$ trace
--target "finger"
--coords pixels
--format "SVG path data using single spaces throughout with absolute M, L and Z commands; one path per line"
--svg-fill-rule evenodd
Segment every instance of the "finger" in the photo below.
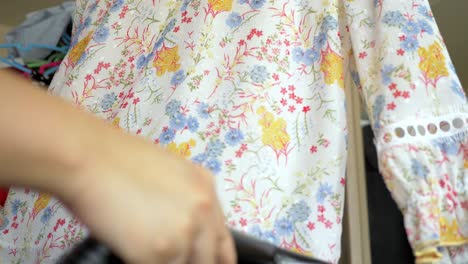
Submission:
M 178 215 L 179 217 L 175 219 L 163 218 L 164 220 L 159 219 L 159 227 L 153 230 L 154 243 L 153 251 L 153 255 L 150 263 L 177 263 L 186 264 L 190 254 L 192 242 L 196 234 L 200 229 L 199 224 L 196 224 L 197 220 L 191 218 L 189 214 L 181 213 L 190 211 L 182 206 L 177 208 L 164 208 L 167 215 L 171 216 Z M 177 213 L 178 209 L 182 212 Z
M 218 205 L 215 210 L 215 220 L 217 224 L 216 230 L 217 234 L 215 253 L 217 263 L 229 264 L 233 264 L 237 263 L 237 259 L 234 242 L 232 237 L 230 233 L 225 224 L 225 218 L 222 210 L 220 206 Z
M 233 264 L 237 263 L 237 259 L 234 242 L 230 233 L 226 230 L 224 234 L 218 241 L 217 239 L 216 258 L 217 263 L 229 264 Z
M 216 234 L 212 229 L 212 225 L 206 224 L 195 241 L 194 242 L 190 259 L 189 263 L 194 264 L 215 264 L 216 257 L 215 252 Z

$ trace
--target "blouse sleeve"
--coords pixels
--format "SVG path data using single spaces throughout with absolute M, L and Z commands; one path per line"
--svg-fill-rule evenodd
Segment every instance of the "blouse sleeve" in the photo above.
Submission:
M 360 91 L 374 130 L 379 159 L 380 170 L 391 193 L 403 213 L 407 235 L 416 257 L 416 263 L 432 263 L 440 261 L 449 254 L 452 258 L 457 254 L 451 254 L 455 248 L 463 249 L 467 255 L 458 258 L 467 257 L 468 253 L 468 141 L 467 133 L 468 121 L 466 98 L 432 14 L 427 0 L 345 0 L 343 10 L 352 44 L 354 67 L 351 74 Z

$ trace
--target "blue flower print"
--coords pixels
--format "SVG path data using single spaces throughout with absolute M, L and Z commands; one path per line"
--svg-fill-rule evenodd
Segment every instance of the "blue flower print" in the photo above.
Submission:
M 100 26 L 95 32 L 93 36 L 93 39 L 97 42 L 101 43 L 106 41 L 109 35 L 109 29 L 108 27 Z
M 274 223 L 274 228 L 277 234 L 281 236 L 287 236 L 291 235 L 294 231 L 294 227 L 292 222 L 286 218 L 281 218 Z
M 307 220 L 311 211 L 310 207 L 308 206 L 306 202 L 302 200 L 302 201 L 299 202 L 292 205 L 289 209 L 287 213 L 288 216 L 290 220 L 294 223 L 299 222 L 303 222 Z
M 297 63 L 301 63 L 304 56 L 304 51 L 299 47 L 295 47 L 294 49 L 293 47 L 292 54 L 293 61 L 295 61 Z
M 440 140 L 434 140 L 433 142 L 441 151 L 442 152 L 447 155 L 456 155 L 459 151 L 459 146 L 456 141 L 452 140 L 438 139 Z
M 263 234 L 262 230 L 261 229 L 258 225 L 254 225 L 250 227 L 248 233 L 253 236 L 259 238 L 261 238 Z
M 190 116 L 187 120 L 187 126 L 190 132 L 195 132 L 197 131 L 199 127 L 199 123 L 197 119 L 194 117 Z
M 381 70 L 381 74 L 382 82 L 384 85 L 389 85 L 392 81 L 392 75 L 395 70 L 395 68 L 394 66 L 389 64 L 385 64 Z
M 153 51 L 157 51 L 162 45 L 165 39 L 163 38 L 165 37 L 160 37 L 155 43 L 154 48 L 153 46 Z
M 197 111 L 201 118 L 203 119 L 207 119 L 211 117 L 208 104 L 204 103 L 202 103 L 198 105 Z
M 420 33 L 421 29 L 419 26 L 419 24 L 413 21 L 407 21 L 403 26 L 402 31 L 406 34 L 411 36 L 412 35 L 416 35 Z
M 162 33 L 163 38 L 171 31 L 172 31 L 176 23 L 176 19 L 172 19 L 167 25 L 164 29 Z
M 250 72 L 250 77 L 254 83 L 262 83 L 266 81 L 269 76 L 269 74 L 266 67 L 262 65 L 255 65 L 251 71 Z
M 91 18 L 89 17 L 87 17 L 83 23 L 83 27 L 84 29 L 88 28 L 91 24 Z
M 279 245 L 280 243 L 280 239 L 275 234 L 273 231 L 267 231 L 269 232 L 264 232 L 261 237 L 262 240 L 269 242 L 275 245 Z
M 92 13 L 97 9 L 97 6 L 99 1 L 94 1 L 89 8 L 89 12 Z
M 181 7 L 180 11 L 182 11 L 182 12 L 186 10 L 188 6 L 192 1 L 193 0 L 184 0 L 184 1 Z
M 232 12 L 228 17 L 226 21 L 226 24 L 231 28 L 236 28 L 241 25 L 242 21 L 242 17 L 238 14 L 240 13 Z
M 259 9 L 263 6 L 266 1 L 267 0 L 251 0 L 250 4 L 253 9 Z
M 3 217 L 2 220 L 2 222 L 0 224 L 0 231 L 3 230 L 9 226 L 9 220 L 7 218 Z
M 327 41 L 327 34 L 324 32 L 320 32 L 315 38 L 314 36 L 313 44 L 316 49 L 322 49 L 325 45 Z
M 310 66 L 320 58 L 320 53 L 317 49 L 313 48 L 305 51 L 304 55 L 302 60 L 305 65 Z
M 230 129 L 225 136 L 225 140 L 228 145 L 233 146 L 234 146 L 241 142 L 244 138 L 244 136 L 241 130 L 237 129 Z
M 416 51 L 419 46 L 419 43 L 416 37 L 407 37 L 401 44 L 401 48 L 405 50 L 405 51 L 412 52 Z
M 19 207 L 22 205 L 21 201 L 18 199 L 16 199 L 12 202 L 11 207 L 12 213 L 13 215 L 17 215 Z
M 450 87 L 452 91 L 462 99 L 464 100 L 465 98 L 465 94 L 463 89 L 458 81 L 452 80 Z
M 184 128 L 185 127 L 187 122 L 187 118 L 182 114 L 181 113 L 177 113 L 171 116 L 170 124 L 170 127 L 175 130 L 179 130 Z
M 214 139 L 216 140 L 212 140 L 207 144 L 206 151 L 207 156 L 211 158 L 216 158 L 222 154 L 225 148 L 225 144 L 218 139 Z
M 109 93 L 104 95 L 102 100 L 100 104 L 100 105 L 103 110 L 107 110 L 111 108 L 117 99 L 117 97 L 115 93 L 113 92 Z
M 178 70 L 173 76 L 170 83 L 172 84 L 170 85 L 176 86 L 180 85 L 184 80 L 186 76 L 183 70 Z
M 423 178 L 427 178 L 426 177 L 429 172 L 429 169 L 418 160 L 416 159 L 412 159 L 411 162 L 412 163 L 411 167 L 412 173 L 419 177 Z
M 433 19 L 432 15 L 430 11 L 427 7 L 428 6 L 422 5 L 420 7 L 419 5 L 418 11 L 419 13 L 429 19 Z
M 176 114 L 180 113 L 181 102 L 177 100 L 173 99 L 174 100 L 169 101 L 166 106 L 165 109 L 165 114 L 171 117 L 176 115 Z
M 110 9 L 110 12 L 114 12 L 119 10 L 123 5 L 124 4 L 124 0 L 114 0 L 114 2 Z
M 390 26 L 399 26 L 406 21 L 404 17 L 400 11 L 389 11 L 384 15 L 382 20 L 383 22 L 384 23 Z
M 248 0 L 238 0 L 239 5 L 240 4 L 243 4 L 248 3 Z
M 136 65 L 137 69 L 140 69 L 144 67 L 148 64 L 148 57 L 144 56 L 146 55 L 142 55 L 139 57 L 138 58 L 136 62 Z
M 333 30 L 337 29 L 338 25 L 336 18 L 330 15 L 326 15 L 323 20 L 322 25 L 321 24 L 322 31 L 327 32 L 331 30 Z
M 205 162 L 207 160 L 208 156 L 204 153 L 201 153 L 196 155 L 192 158 L 192 162 L 196 164 L 201 164 Z
M 421 20 L 423 19 L 419 20 L 418 21 L 418 25 L 422 31 L 423 31 L 429 34 L 430 35 L 432 35 L 434 32 L 432 26 L 425 20 Z
M 75 34 L 72 34 L 72 38 L 71 40 L 70 47 L 72 48 L 78 43 L 79 39 L 79 37 L 84 29 L 85 29 L 84 24 L 79 24 L 77 26 Z
M 159 138 L 159 142 L 162 144 L 167 144 L 171 142 L 175 137 L 175 130 L 171 129 L 167 129 L 161 133 L 160 137 Z
M 360 85 L 360 80 L 359 73 L 356 71 L 352 71 L 351 74 L 351 76 L 355 85 L 358 86 Z
M 318 203 L 322 204 L 328 196 L 332 194 L 332 186 L 327 183 L 323 184 L 322 182 L 319 186 L 318 193 L 317 191 L 316 198 Z
M 385 102 L 385 96 L 383 95 L 378 95 L 372 107 L 372 114 L 374 122 L 374 126 L 373 124 L 374 129 L 378 129 L 381 128 L 380 123 L 380 117 L 382 112 L 384 108 Z
M 220 161 L 216 159 L 211 159 L 206 162 L 205 167 L 215 174 L 219 173 L 221 171 L 221 167 L 222 165 Z
M 41 219 L 40 219 L 43 224 L 49 223 L 48 222 L 50 219 L 52 215 L 52 209 L 49 207 L 47 207 L 44 211 L 42 217 L 41 215 Z
M 85 51 L 81 56 L 78 61 L 77 63 L 78 65 L 80 64 L 88 57 L 89 53 L 88 51 Z

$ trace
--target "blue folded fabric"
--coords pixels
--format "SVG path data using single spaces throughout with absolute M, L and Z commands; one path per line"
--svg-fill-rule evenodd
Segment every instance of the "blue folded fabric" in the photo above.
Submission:
M 40 10 L 27 14 L 26 19 L 22 24 L 15 28 L 5 36 L 6 42 L 12 44 L 19 44 L 23 46 L 27 46 L 32 43 L 48 46 L 56 46 L 71 20 L 75 5 L 74 1 L 67 1 L 60 5 Z M 9 55 L 17 58 L 19 57 L 26 61 L 33 60 L 38 60 L 43 58 L 50 54 L 51 49 L 41 48 L 27 50 L 23 50 L 15 48 L 9 48 Z

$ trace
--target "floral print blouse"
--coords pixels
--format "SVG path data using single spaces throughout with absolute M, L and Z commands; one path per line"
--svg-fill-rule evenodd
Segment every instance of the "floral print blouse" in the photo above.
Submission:
M 285 248 L 335 263 L 339 260 L 344 194 L 348 128 L 346 118 L 345 88 L 360 93 L 375 133 L 381 171 L 387 185 L 403 214 L 408 237 L 418 263 L 468 263 L 468 119 L 466 98 L 430 9 L 426 0 L 77 0 L 72 47 L 51 85 L 51 93 L 64 98 L 127 131 L 147 138 L 156 144 L 209 169 L 216 177 L 216 186 L 230 226 Z M 0 258 L 3 263 L 52 263 L 70 247 L 86 235 L 86 229 L 53 197 L 27 189 L 15 188 L 10 191 L 0 223 Z

